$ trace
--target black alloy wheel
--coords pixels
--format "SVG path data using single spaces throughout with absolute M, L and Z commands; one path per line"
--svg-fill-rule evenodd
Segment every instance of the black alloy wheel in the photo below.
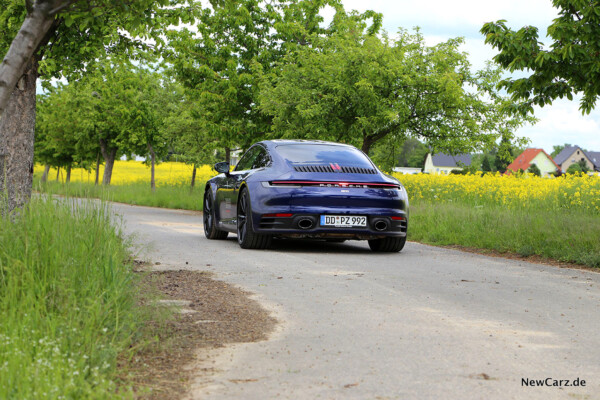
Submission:
M 265 235 L 256 233 L 253 228 L 252 221 L 252 213 L 249 193 L 247 189 L 243 188 L 239 196 L 237 212 L 237 230 L 238 242 L 241 248 L 246 249 L 264 249 L 270 246 L 272 239 L 272 235 Z
M 203 209 L 203 219 L 204 231 L 206 238 L 213 240 L 222 240 L 227 238 L 229 232 L 223 231 L 218 229 L 216 225 L 216 220 L 214 206 L 214 202 L 210 188 L 206 188 L 204 196 Z
M 406 236 L 402 237 L 384 237 L 386 238 L 368 240 L 368 244 L 372 251 L 379 252 L 398 252 L 402 250 L 405 244 L 406 240 Z

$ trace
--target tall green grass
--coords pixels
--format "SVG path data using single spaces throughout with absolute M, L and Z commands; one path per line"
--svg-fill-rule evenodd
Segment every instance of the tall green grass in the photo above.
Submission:
M 561 261 L 580 264 L 592 267 L 600 267 L 600 219 L 597 214 L 565 210 L 558 211 L 546 209 L 531 210 L 531 208 L 509 209 L 494 205 L 486 205 L 474 206 L 468 203 L 449 203 L 420 201 L 411 204 L 409 231 L 409 240 L 440 245 L 457 245 L 506 252 L 517 253 L 525 257 L 533 255 L 537 255 Z
M 133 273 L 129 265 L 124 264 L 127 254 L 123 239 L 106 206 L 83 202 L 76 206 L 66 201 L 59 202 L 35 198 L 26 207 L 9 216 L 0 216 L 0 399 L 97 399 L 117 397 L 115 379 L 117 355 L 129 347 L 144 320 L 140 316 L 137 306 Z
M 106 187 L 101 185 L 95 186 L 94 184 L 79 182 L 74 182 L 67 184 L 51 181 L 42 184 L 36 181 L 33 188 L 43 193 L 63 195 L 78 197 L 96 198 L 105 200 L 137 205 L 167 208 L 193 210 L 202 210 L 202 205 L 204 190 L 204 183 L 200 182 L 192 190 L 189 185 L 169 186 L 159 186 L 153 193 L 148 183 L 134 183 L 123 185 L 111 185 Z

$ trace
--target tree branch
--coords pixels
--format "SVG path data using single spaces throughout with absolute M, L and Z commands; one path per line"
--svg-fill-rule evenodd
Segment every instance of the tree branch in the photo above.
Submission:
M 5 110 L 13 90 L 24 71 L 27 64 L 31 59 L 38 46 L 54 22 L 54 17 L 49 15 L 49 9 L 53 5 L 47 1 L 39 1 L 34 4 L 32 12 L 27 15 L 19 31 L 13 40 L 0 66 L 0 119 Z

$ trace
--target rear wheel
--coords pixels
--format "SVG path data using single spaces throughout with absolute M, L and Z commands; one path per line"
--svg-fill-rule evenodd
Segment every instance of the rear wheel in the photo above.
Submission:
M 203 212 L 203 219 L 204 231 L 206 238 L 213 240 L 219 240 L 226 239 L 228 235 L 228 232 L 217 229 L 216 216 L 215 218 L 214 201 L 212 195 L 208 187 L 204 193 Z
M 237 230 L 238 242 L 243 249 L 264 249 L 270 246 L 272 239 L 271 235 L 258 234 L 253 230 L 252 217 L 252 213 L 249 193 L 247 189 L 243 188 L 239 196 L 237 212 Z
M 369 246 L 372 251 L 379 252 L 398 252 L 402 250 L 405 244 L 406 240 L 406 236 L 404 237 L 387 237 L 380 239 L 376 239 L 368 240 Z

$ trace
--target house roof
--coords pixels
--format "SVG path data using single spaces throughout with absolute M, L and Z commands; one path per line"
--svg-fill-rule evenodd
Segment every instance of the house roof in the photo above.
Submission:
M 434 166 L 441 167 L 455 167 L 459 168 L 458 162 L 462 163 L 466 166 L 471 166 L 471 154 L 463 154 L 454 156 L 442 153 L 438 153 L 432 156 L 432 162 Z
M 577 149 L 581 151 L 594 165 L 596 169 L 600 169 L 600 152 L 585 151 L 578 146 L 567 146 L 554 158 L 555 164 L 562 165 Z
M 554 159 L 554 160 L 557 165 L 561 165 L 572 155 L 575 150 L 579 148 L 578 146 L 565 146 L 561 151 Z
M 596 170 L 600 170 L 600 152 L 593 152 L 589 151 L 585 153 L 593 164 L 594 164 Z
M 556 162 L 542 149 L 528 148 L 515 159 L 506 169 L 516 172 L 520 169 L 526 171 L 530 167 L 533 160 L 539 153 L 545 154 L 547 158 L 553 162 L 557 169 L 560 169 Z

